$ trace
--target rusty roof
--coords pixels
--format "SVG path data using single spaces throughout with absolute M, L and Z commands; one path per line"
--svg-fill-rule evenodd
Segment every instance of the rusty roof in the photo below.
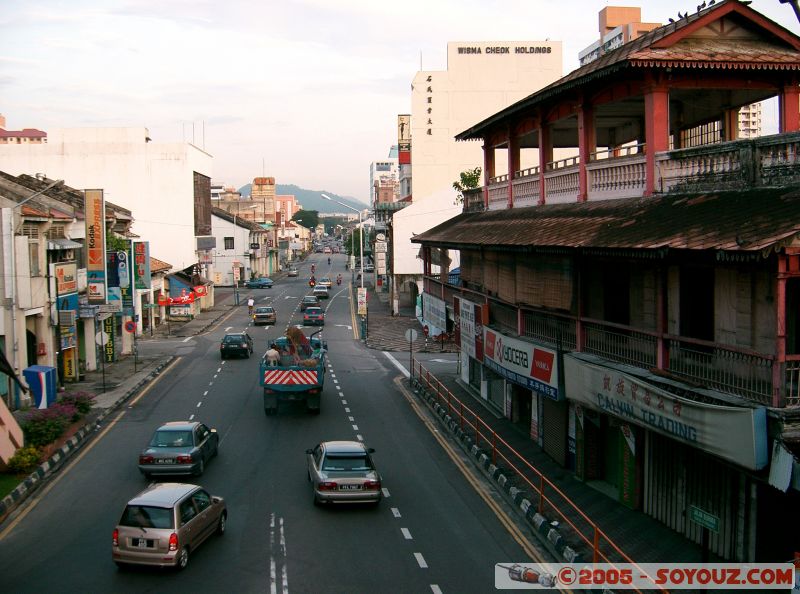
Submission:
M 792 187 L 682 195 L 597 201 L 538 206 L 462 214 L 412 238 L 412 242 L 456 249 L 487 247 L 523 251 L 539 248 L 597 248 L 634 250 L 707 250 L 741 252 L 765 252 L 783 247 L 800 235 L 800 187 Z
M 150 269 L 151 273 L 165 272 L 171 269 L 172 265 L 166 262 L 160 260 L 151 256 L 150 259 Z
M 457 135 L 458 140 L 478 139 L 494 124 L 562 93 L 630 67 L 669 67 L 753 69 L 783 69 L 800 70 L 800 38 L 738 0 L 723 0 L 705 9 L 652 30 L 587 64 L 580 67 L 558 80 L 489 117 Z M 762 39 L 729 41 L 717 38 L 706 41 L 689 37 L 692 32 L 729 14 L 751 27 L 757 27 L 762 33 Z

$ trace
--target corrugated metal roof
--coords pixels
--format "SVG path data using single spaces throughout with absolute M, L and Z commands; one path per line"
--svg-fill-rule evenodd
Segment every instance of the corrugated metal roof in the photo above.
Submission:
M 794 239 L 800 232 L 800 188 L 792 187 L 685 195 L 598 201 L 530 207 L 462 214 L 412 238 L 412 242 L 453 248 L 490 247 L 513 250 L 537 248 L 575 248 L 715 250 L 742 252 L 756 252 L 779 246 Z

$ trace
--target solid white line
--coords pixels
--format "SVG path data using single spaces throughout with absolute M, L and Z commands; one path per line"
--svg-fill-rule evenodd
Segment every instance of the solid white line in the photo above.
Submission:
M 400 528 L 401 532 L 406 540 L 411 540 L 413 539 L 410 532 L 407 528 Z
M 400 512 L 398 508 L 392 507 L 391 510 L 392 513 L 395 518 L 400 518 L 401 516 Z
M 388 358 L 393 365 L 395 365 L 406 378 L 410 377 L 410 372 L 393 356 L 387 352 L 382 353 Z
M 390 496 L 390 494 L 387 488 L 382 488 L 382 493 L 385 498 L 391 497 Z
M 353 423 L 352 427 L 354 431 L 358 431 L 358 426 L 354 424 Z
M 271 594 L 277 594 L 276 565 L 274 558 L 270 557 L 270 590 Z
M 431 584 L 430 586 L 433 593 L 436 594 L 442 594 L 442 590 L 440 588 L 437 584 Z
M 184 343 L 185 343 L 189 341 L 194 337 L 190 336 L 186 338 L 181 342 Z
M 363 437 L 359 434 L 357 434 L 357 437 L 356 435 L 358 441 L 363 441 Z
M 422 568 L 428 568 L 428 566 L 422 554 L 420 553 L 414 553 L 414 557 L 415 557 L 421 569 Z

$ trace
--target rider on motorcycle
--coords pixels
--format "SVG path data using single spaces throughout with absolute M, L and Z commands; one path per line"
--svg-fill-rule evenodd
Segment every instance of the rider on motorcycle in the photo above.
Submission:
M 328 265 L 332 264 L 331 263 L 331 259 L 332 258 L 328 257 Z
M 342 276 L 340 273 L 337 277 L 337 285 L 341 285 L 342 280 Z
M 309 282 L 309 286 L 313 287 L 316 283 L 316 280 L 313 274 L 311 275 Z

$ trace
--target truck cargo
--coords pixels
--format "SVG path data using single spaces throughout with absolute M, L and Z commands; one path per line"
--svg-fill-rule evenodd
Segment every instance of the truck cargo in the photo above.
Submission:
M 261 359 L 260 368 L 260 384 L 263 389 L 264 412 L 267 416 L 277 414 L 280 402 L 304 402 L 308 413 L 319 414 L 325 373 L 325 358 L 327 347 L 326 342 L 316 336 L 319 331 L 308 337 L 298 328 L 290 328 L 285 336 L 271 340 L 270 348 Z

